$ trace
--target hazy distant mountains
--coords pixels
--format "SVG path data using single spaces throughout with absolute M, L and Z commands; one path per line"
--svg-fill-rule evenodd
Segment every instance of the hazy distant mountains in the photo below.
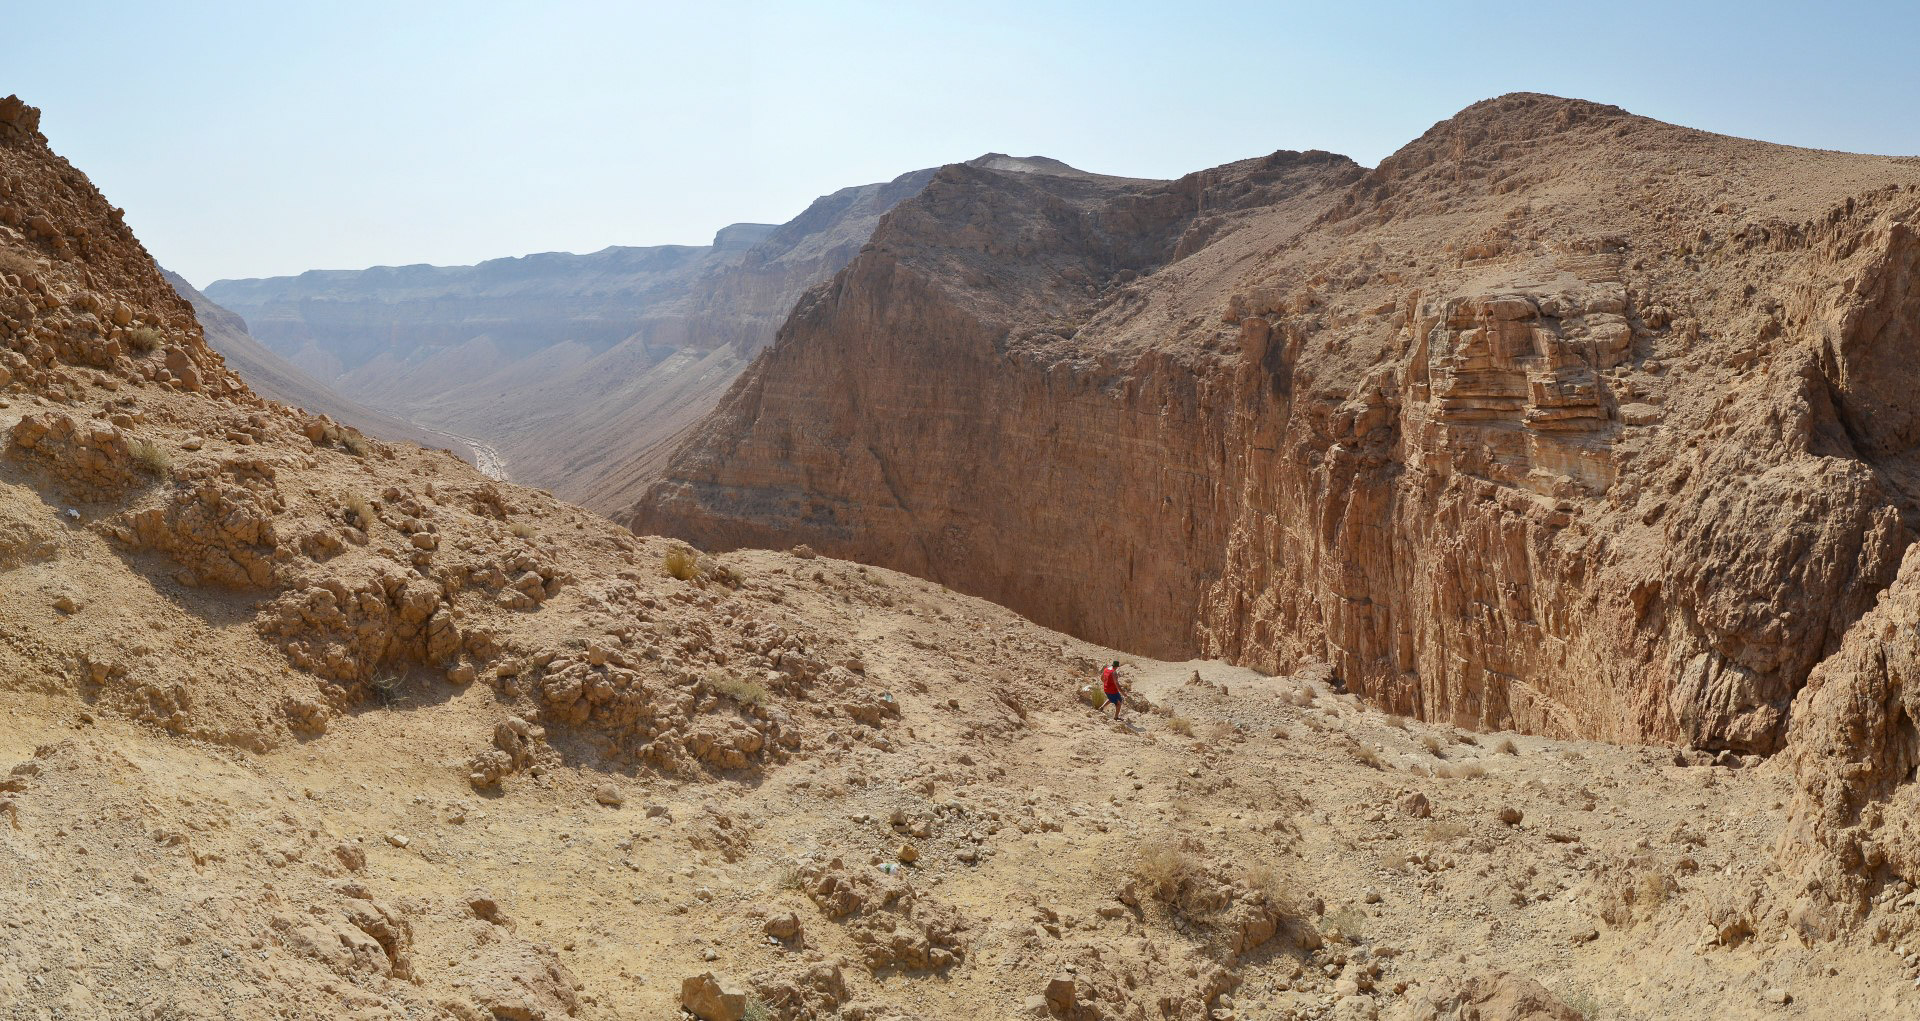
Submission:
M 710 246 L 613 247 L 589 254 L 547 253 L 454 267 L 422 265 L 304 273 L 293 277 L 215 281 L 206 296 L 245 318 L 252 336 L 295 366 L 352 398 L 426 425 L 498 447 L 511 477 L 606 511 L 630 503 L 664 455 L 663 445 L 710 408 L 756 352 L 769 343 L 799 294 L 845 267 L 893 206 L 920 191 L 935 172 L 931 169 L 826 195 L 785 225 L 737 224 L 720 230 Z

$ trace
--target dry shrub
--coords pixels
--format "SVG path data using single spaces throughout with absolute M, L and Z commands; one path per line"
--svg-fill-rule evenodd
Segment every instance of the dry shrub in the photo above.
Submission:
M 1231 740 L 1238 734 L 1238 730 L 1232 724 L 1225 722 L 1217 722 L 1207 727 L 1206 736 L 1208 740 L 1217 743 Z
M 1161 837 L 1143 842 L 1137 849 L 1131 868 L 1131 877 L 1155 898 L 1170 903 L 1176 901 L 1183 885 L 1199 870 L 1189 851 L 1172 837 Z
M 1495 746 L 1495 751 L 1500 754 L 1513 755 L 1518 755 L 1518 748 L 1515 742 L 1509 738 L 1504 738 Z
M 1654 871 L 1646 871 L 1637 876 L 1632 893 L 1632 900 L 1637 910 L 1644 913 L 1650 913 L 1666 903 L 1670 896 L 1677 888 L 1677 884 L 1664 874 Z
M 663 559 L 663 566 L 669 576 L 682 581 L 690 581 L 695 579 L 699 572 L 699 554 L 691 548 L 683 546 L 675 546 L 666 553 Z
M 1354 750 L 1354 754 L 1357 762 L 1374 769 L 1385 769 L 1387 765 L 1386 761 L 1377 749 L 1369 745 L 1357 744 Z
M 1184 736 L 1192 736 L 1194 732 L 1194 727 L 1191 720 L 1182 716 L 1174 716 L 1168 720 L 1168 729 L 1174 733 Z
M 516 521 L 509 524 L 508 529 L 511 534 L 521 539 L 530 539 L 535 536 L 536 530 L 532 523 L 525 521 Z
M 1572 1010 L 1585 1021 L 1598 1021 L 1601 1015 L 1601 1004 L 1591 991 L 1586 988 L 1569 984 L 1560 989 L 1556 994 L 1563 1004 Z
M 24 253 L 12 250 L 0 249 L 0 272 L 24 278 L 29 274 L 37 271 L 38 265 L 34 259 Z
M 1474 747 L 1478 747 L 1478 742 L 1475 735 L 1465 732 L 1455 731 L 1450 734 L 1451 739 L 1455 742 L 1461 744 Z
M 1410 859 L 1406 851 L 1397 848 L 1382 852 L 1380 856 L 1380 863 L 1385 867 L 1396 872 L 1403 872 L 1407 870 Z
M 372 441 L 358 431 L 350 428 L 343 428 L 340 433 L 339 440 L 342 447 L 352 455 L 363 458 L 367 457 L 374 449 Z
M 357 494 L 349 494 L 342 498 L 343 509 L 350 523 L 364 531 L 370 529 L 375 519 L 371 504 L 365 497 Z
M 1402 716 L 1390 714 L 1385 719 L 1386 725 L 1397 730 L 1406 731 L 1409 726 L 1408 720 Z
M 1431 734 L 1424 736 L 1419 743 L 1428 753 L 1436 757 L 1443 757 L 1444 743 L 1437 737 Z
M 171 456 L 167 450 L 151 440 L 137 439 L 129 443 L 132 460 L 142 471 L 159 478 L 167 478 L 171 469 Z
M 1450 843 L 1466 837 L 1470 832 L 1470 827 L 1458 820 L 1446 820 L 1432 822 L 1427 829 L 1427 839 L 1433 843 Z
M 1348 906 L 1328 914 L 1323 922 L 1325 934 L 1332 939 L 1351 944 L 1358 944 L 1364 937 L 1366 916 L 1356 908 Z
M 1562 761 L 1569 762 L 1577 762 L 1584 761 L 1585 756 L 1574 749 L 1569 748 L 1561 750 L 1559 757 Z
M 764 705 L 769 697 L 769 692 L 764 684 L 720 671 L 711 671 L 706 678 L 708 685 L 715 691 L 743 704 Z
M 373 678 L 368 684 L 374 699 L 382 708 L 393 708 L 403 703 L 406 699 L 402 690 L 403 677 L 396 673 L 383 673 Z
M 1292 887 L 1276 869 L 1266 863 L 1255 863 L 1247 868 L 1243 881 L 1248 889 L 1260 892 L 1268 903 L 1288 914 L 1295 914 L 1298 900 Z
M 127 336 L 127 342 L 130 349 L 139 354 L 147 354 L 160 347 L 164 340 L 163 335 L 155 328 L 148 326 L 141 326 L 130 331 Z
M 1485 776 L 1487 771 L 1484 767 L 1477 763 L 1449 763 L 1434 770 L 1434 776 L 1451 779 L 1477 779 Z

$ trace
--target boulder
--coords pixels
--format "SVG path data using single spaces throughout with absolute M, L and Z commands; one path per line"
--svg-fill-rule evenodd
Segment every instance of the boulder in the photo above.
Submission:
M 742 1021 L 746 1013 L 747 997 L 743 991 L 722 984 L 710 971 L 683 979 L 681 994 L 681 1007 L 703 1021 Z

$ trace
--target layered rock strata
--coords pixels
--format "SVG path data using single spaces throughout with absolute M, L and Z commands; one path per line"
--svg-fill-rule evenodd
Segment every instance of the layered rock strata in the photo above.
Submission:
M 884 220 L 868 251 L 800 303 L 777 341 L 674 457 L 669 473 L 624 520 L 717 547 L 809 543 L 822 551 L 919 573 L 1096 640 L 1160 656 L 1208 654 L 1274 670 L 1324 658 L 1355 691 L 1392 710 L 1464 725 L 1763 752 L 1780 747 L 1794 694 L 1893 577 L 1915 526 L 1912 416 L 1895 396 L 1909 387 L 1917 309 L 1907 281 L 1919 165 L 1886 158 L 1819 153 L 1705 134 L 1582 102 L 1519 94 L 1477 105 L 1433 129 L 1370 172 L 1327 154 L 1278 154 L 1162 183 L 1087 181 L 949 167 Z

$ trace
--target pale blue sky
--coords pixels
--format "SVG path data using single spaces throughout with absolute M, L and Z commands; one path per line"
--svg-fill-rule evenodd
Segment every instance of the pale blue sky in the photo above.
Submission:
M 1609 2 L 1562 14 L 1553 4 L 1405 3 L 783 3 L 109 3 L 68 0 L 9 6 L 0 87 L 44 108 L 43 131 L 120 206 L 155 256 L 200 285 L 219 278 L 416 262 L 458 263 L 545 250 L 590 251 L 611 244 L 702 243 L 729 221 L 785 221 L 821 193 L 991 151 L 1052 156 L 1092 171 L 1164 178 L 1281 148 L 1336 150 L 1369 165 L 1470 102 L 1518 89 L 1587 98 L 1702 129 L 1806 146 L 1897 154 L 1920 153 L 1915 3 L 1865 3 L 1837 13 L 1812 4 Z

